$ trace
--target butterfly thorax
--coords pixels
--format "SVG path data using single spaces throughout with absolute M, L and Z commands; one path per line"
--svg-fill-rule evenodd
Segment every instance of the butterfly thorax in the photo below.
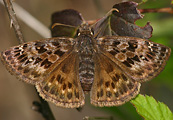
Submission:
M 79 77 L 81 84 L 82 87 L 85 92 L 90 91 L 94 78 L 94 60 L 93 58 L 95 49 L 94 44 L 94 40 L 92 34 L 92 33 L 88 28 L 87 30 L 86 28 L 81 30 L 80 34 L 78 34 L 77 43 L 77 49 L 79 56 Z

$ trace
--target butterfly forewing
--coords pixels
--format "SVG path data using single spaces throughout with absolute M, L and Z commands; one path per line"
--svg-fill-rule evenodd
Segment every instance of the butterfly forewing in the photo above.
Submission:
M 54 103 L 58 106 L 69 108 L 80 107 L 84 105 L 84 94 L 79 80 L 78 73 L 79 75 L 78 64 L 79 64 L 78 55 L 76 52 L 74 52 L 71 54 L 51 72 L 49 74 L 43 81 L 43 82 L 37 84 L 36 87 L 41 96 L 45 99 Z
M 155 77 L 156 76 L 163 70 L 166 63 L 170 55 L 171 49 L 163 45 L 147 40 L 138 38 L 130 37 L 111 36 L 109 37 L 104 37 L 98 38 L 98 43 L 100 47 L 100 51 L 102 51 L 102 53 L 108 57 L 125 72 L 128 76 L 137 81 L 144 81 L 149 80 Z
M 101 53 L 99 53 L 95 55 L 95 61 L 97 61 L 95 64 L 95 73 L 94 82 L 91 91 L 91 104 L 101 107 L 106 106 L 117 106 L 122 104 L 134 97 L 139 93 L 140 85 L 141 84 L 128 77 L 122 69 L 117 66 L 119 65 L 116 64 L 110 59 Z
M 34 84 L 43 80 L 47 74 L 49 74 L 54 68 L 56 66 L 64 60 L 66 56 L 69 53 L 73 47 L 72 44 L 72 39 L 62 38 L 49 38 L 51 39 L 47 39 L 30 42 L 20 45 L 12 47 L 9 49 L 1 53 L 1 59 L 11 73 L 15 75 L 20 79 L 26 82 Z

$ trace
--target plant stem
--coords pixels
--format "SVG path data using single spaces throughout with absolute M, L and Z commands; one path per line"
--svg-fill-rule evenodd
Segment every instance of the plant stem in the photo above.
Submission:
M 47 102 L 40 97 L 39 94 L 36 89 L 35 89 L 40 100 L 40 104 L 39 102 L 35 102 L 34 100 L 33 104 L 38 107 L 39 107 L 38 110 L 35 110 L 42 114 L 43 117 L 47 120 L 55 120 L 55 117 L 54 117 L 52 112 L 49 106 L 48 102 Z
M 160 8 L 158 9 L 140 9 L 138 10 L 142 13 L 149 13 L 153 12 L 162 13 L 168 13 L 173 14 L 173 9 L 171 8 Z
M 17 20 L 16 15 L 11 2 L 10 0 L 3 0 L 8 13 L 11 23 L 12 27 L 13 26 L 17 39 L 18 37 L 19 43 L 20 44 L 21 44 L 25 42 L 24 39 L 23 35 L 20 28 L 19 24 Z

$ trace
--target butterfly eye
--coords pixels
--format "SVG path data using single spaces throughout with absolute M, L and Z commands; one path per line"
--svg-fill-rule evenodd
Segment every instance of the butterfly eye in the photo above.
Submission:
M 78 37 L 80 34 L 80 30 L 78 28 L 76 34 Z
M 91 28 L 91 35 L 94 35 L 94 30 L 95 29 Z

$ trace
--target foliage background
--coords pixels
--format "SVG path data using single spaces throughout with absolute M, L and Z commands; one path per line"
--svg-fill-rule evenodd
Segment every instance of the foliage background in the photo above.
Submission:
M 31 120 L 41 120 L 43 119 L 41 115 L 31 109 L 33 100 L 38 100 L 37 96 L 32 85 L 29 85 L 17 80 L 14 76 L 10 75 L 2 64 L 0 62 L 0 120 L 16 120 L 20 119 Z M 122 0 L 59 0 L 14 0 L 16 2 L 30 13 L 36 18 L 48 27 L 50 26 L 50 17 L 53 12 L 65 9 L 70 8 L 77 10 L 82 13 L 83 17 L 88 20 L 98 19 L 111 9 L 114 4 L 117 3 L 122 2 Z M 79 112 L 75 109 L 65 109 L 57 107 L 50 103 L 51 108 L 56 118 L 62 120 L 70 120 L 68 119 L 81 120 L 85 116 L 92 116 L 107 117 L 112 116 L 116 119 L 120 120 L 133 119 L 144 119 L 138 115 L 134 107 L 129 102 L 119 107 L 101 108 L 97 108 L 89 104 L 89 94 L 86 97 L 86 104 L 81 112 Z M 141 94 L 145 94 L 153 96 L 157 100 L 165 103 L 173 111 L 173 79 L 172 75 L 173 71 L 173 56 L 172 54 L 164 70 L 159 76 L 152 80 L 146 83 L 143 83 L 141 89 Z M 136 21 L 137 25 L 144 26 L 148 20 L 154 28 L 153 36 L 150 40 L 160 43 L 173 48 L 173 14 L 161 13 L 146 13 L 144 19 Z M 10 47 L 18 44 L 16 37 L 13 30 L 14 29 L 10 29 L 10 22 L 5 8 L 0 4 L 0 52 Z M 145 3 L 140 5 L 139 8 L 157 8 L 170 7 L 171 0 L 149 0 Z M 25 24 L 19 20 L 26 41 L 30 41 L 39 39 L 43 38 L 31 29 Z M 140 2 L 140 0 L 137 1 Z

